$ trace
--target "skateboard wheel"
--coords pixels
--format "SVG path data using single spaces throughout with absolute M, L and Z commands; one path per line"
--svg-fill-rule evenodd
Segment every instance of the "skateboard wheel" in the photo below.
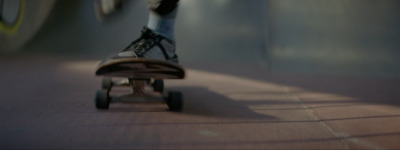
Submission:
M 163 80 L 155 80 L 153 84 L 153 90 L 157 92 L 162 93 L 164 89 L 164 84 Z
M 110 77 L 104 77 L 102 81 L 102 87 L 103 89 L 107 89 L 107 90 L 111 89 L 112 85 L 113 85 L 112 80 Z
M 167 99 L 166 97 L 167 104 L 170 110 L 173 111 L 180 111 L 182 110 L 183 102 L 183 98 L 182 93 L 178 92 L 169 92 L 168 95 Z
M 99 90 L 96 92 L 96 96 L 95 100 L 96 108 L 99 109 L 108 109 L 109 107 L 110 101 L 109 92 L 110 91 L 102 89 L 104 90 Z

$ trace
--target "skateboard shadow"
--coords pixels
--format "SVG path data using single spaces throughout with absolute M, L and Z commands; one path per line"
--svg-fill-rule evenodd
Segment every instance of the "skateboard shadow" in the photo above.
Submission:
M 314 93 L 328 93 L 332 95 L 337 95 L 351 97 L 355 100 L 347 102 L 352 103 L 358 103 L 363 102 L 375 104 L 380 104 L 400 106 L 400 101 L 397 100 L 400 94 L 397 89 L 400 89 L 400 81 L 398 78 L 382 77 L 376 76 L 376 77 L 364 75 L 354 75 L 348 74 L 338 75 L 326 73 L 313 73 L 290 71 L 280 71 L 276 69 L 249 64 L 225 63 L 202 64 L 192 63 L 186 66 L 190 66 L 193 69 L 216 73 L 233 75 L 238 77 L 256 80 L 260 82 L 271 83 L 292 87 L 301 88 L 302 92 L 306 91 Z M 297 94 L 295 90 L 294 94 Z M 336 102 L 342 102 L 341 100 Z
M 209 117 L 225 118 L 238 119 L 261 119 L 274 120 L 278 120 L 278 118 L 272 115 L 262 114 L 256 112 L 247 107 L 245 103 L 234 100 L 222 95 L 209 90 L 209 89 L 202 87 L 172 87 L 168 90 L 174 90 L 183 92 L 184 98 L 184 107 L 182 113 L 188 115 L 202 116 Z
M 271 121 L 279 119 L 271 115 L 261 114 L 257 113 L 246 106 L 246 104 L 229 98 L 223 95 L 213 92 L 206 88 L 202 87 L 190 87 L 178 86 L 176 87 L 167 87 L 167 91 L 178 91 L 182 92 L 184 99 L 183 106 L 183 110 L 179 112 L 175 112 L 169 111 L 167 104 L 162 102 L 164 100 L 160 97 L 150 97 L 150 99 L 146 99 L 146 102 L 123 102 L 111 103 L 109 109 L 102 112 L 113 113 L 130 112 L 139 113 L 158 112 L 162 113 L 166 112 L 175 113 L 179 115 L 190 115 L 217 118 L 244 119 L 261 119 Z

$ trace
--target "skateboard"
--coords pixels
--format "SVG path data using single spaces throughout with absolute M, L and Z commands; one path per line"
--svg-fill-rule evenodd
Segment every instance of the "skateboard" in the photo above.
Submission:
M 97 109 L 108 109 L 111 102 L 117 102 L 124 98 L 128 98 L 133 102 L 140 99 L 142 100 L 155 95 L 162 96 L 171 111 L 179 111 L 182 109 L 183 101 L 182 93 L 178 91 L 172 91 L 164 92 L 164 79 L 183 79 L 185 76 L 185 70 L 179 65 L 169 62 L 160 60 L 139 58 L 122 58 L 124 59 L 110 60 L 100 64 L 97 68 L 96 72 L 96 76 L 103 76 L 102 84 L 102 89 L 96 92 L 95 103 Z M 112 92 L 115 87 L 131 87 L 130 91 L 127 95 L 119 96 L 113 96 Z

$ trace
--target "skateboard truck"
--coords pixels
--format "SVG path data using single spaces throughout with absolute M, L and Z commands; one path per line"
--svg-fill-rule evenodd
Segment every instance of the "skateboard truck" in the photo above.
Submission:
M 131 94 L 134 94 L 136 96 L 144 96 L 145 94 L 144 87 L 145 89 L 145 82 L 147 81 L 143 80 L 139 80 L 129 79 L 129 82 L 131 85 L 133 93 Z
M 108 109 L 111 102 L 115 102 L 119 100 L 122 96 L 118 97 L 114 97 L 110 94 L 113 88 L 113 87 L 120 86 L 126 87 L 130 86 L 132 88 L 132 92 L 128 95 L 124 96 L 131 96 L 135 98 L 150 96 L 147 92 L 145 86 L 149 85 L 153 87 L 153 92 L 163 95 L 164 84 L 162 80 L 154 80 L 152 83 L 150 79 L 138 79 L 128 78 L 128 80 L 119 80 L 114 82 L 110 77 L 104 77 L 102 83 L 102 89 L 97 91 L 95 100 L 96 108 L 99 109 Z M 167 96 L 163 96 L 166 103 L 171 111 L 181 111 L 183 104 L 183 96 L 180 92 L 169 91 L 171 92 L 167 92 Z

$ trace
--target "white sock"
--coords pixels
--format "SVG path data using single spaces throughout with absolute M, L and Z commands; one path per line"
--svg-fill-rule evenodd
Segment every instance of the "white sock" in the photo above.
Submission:
M 177 11 L 177 8 L 175 8 L 172 12 L 166 15 L 162 16 L 152 11 L 150 11 L 149 19 L 148 22 L 147 27 L 156 33 L 166 37 L 170 39 L 170 40 L 174 40 L 174 29 L 175 19 Z

